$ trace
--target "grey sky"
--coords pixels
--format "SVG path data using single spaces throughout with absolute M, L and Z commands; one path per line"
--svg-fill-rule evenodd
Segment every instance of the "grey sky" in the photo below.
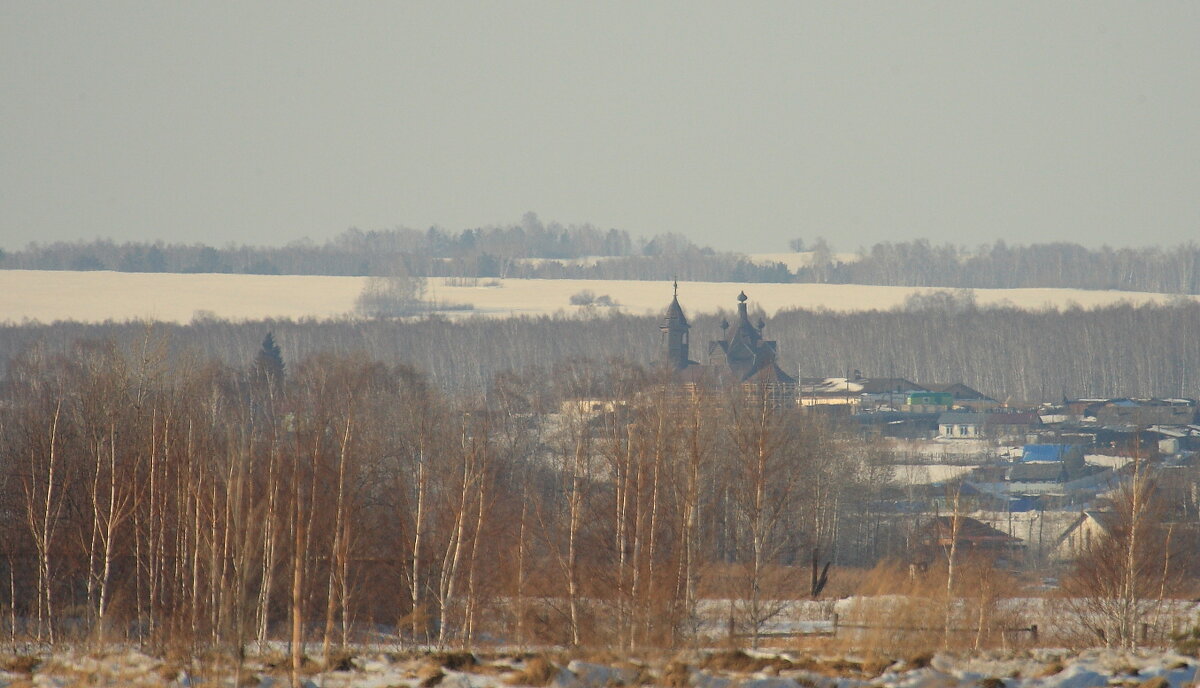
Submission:
M 1139 245 L 1200 239 L 1200 3 L 743 2 L 241 3 L 11 2 L 0 5 L 0 244 L 98 237 L 277 244 L 307 236 L 319 242 L 349 227 L 467 227 L 517 221 L 526 210 L 566 223 L 587 222 L 643 234 L 672 231 L 718 247 L 751 251 L 785 250 L 788 237 L 825 235 L 838 249 L 915 236 L 964 244 L 1057 240 Z

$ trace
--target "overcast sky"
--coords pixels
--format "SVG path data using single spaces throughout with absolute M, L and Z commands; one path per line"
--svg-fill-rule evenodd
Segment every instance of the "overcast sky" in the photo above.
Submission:
M 788 238 L 824 236 L 838 249 L 920 237 L 972 246 L 1002 238 L 1013 244 L 1064 239 L 1094 245 L 1170 244 L 1200 239 L 1200 2 L 741 2 L 345 3 L 259 2 L 8 2 L 0 5 L 0 247 L 89 238 L 279 244 L 305 237 L 320 242 L 348 228 L 441 227 L 450 230 L 514 222 L 531 209 L 544 220 L 622 228 L 636 234 L 678 232 L 719 248 L 752 251 L 786 250 Z

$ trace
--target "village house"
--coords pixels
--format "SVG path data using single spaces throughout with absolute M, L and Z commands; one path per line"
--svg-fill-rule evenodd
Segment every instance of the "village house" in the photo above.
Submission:
M 949 393 L 952 400 L 952 407 L 980 412 L 1000 407 L 1001 403 L 962 383 L 922 383 L 931 392 Z
M 1099 425 L 1112 426 L 1185 425 L 1197 422 L 1197 401 L 1189 399 L 1141 399 L 1118 398 L 1114 399 L 1083 399 L 1067 401 L 1065 405 L 1066 412 L 1079 420 L 1089 420 Z
M 983 436 L 983 430 L 986 419 L 986 414 L 957 412 L 941 413 L 938 418 L 938 437 L 961 439 L 976 439 Z
M 1088 550 L 1101 538 L 1111 536 L 1117 525 L 1118 515 L 1110 511 L 1088 509 L 1081 512 L 1078 516 L 1057 539 L 1049 555 L 1052 560 L 1060 562 L 1072 562 Z
M 955 550 L 956 558 L 986 558 L 1001 568 L 1017 568 L 1024 560 L 1024 541 L 988 525 L 974 518 L 960 515 L 946 515 L 936 517 L 920 526 L 914 536 L 918 558 L 927 564 L 948 557 L 952 546 Z
M 1010 441 L 1025 442 L 1031 434 L 1041 428 L 1041 420 L 1037 413 L 1021 411 L 1000 411 L 986 413 L 985 433 L 990 437 L 1000 441 Z
M 860 410 L 862 401 L 862 385 L 846 377 L 829 377 L 827 378 L 801 378 L 797 386 L 798 400 L 799 405 L 827 410 L 837 410 L 855 414 Z

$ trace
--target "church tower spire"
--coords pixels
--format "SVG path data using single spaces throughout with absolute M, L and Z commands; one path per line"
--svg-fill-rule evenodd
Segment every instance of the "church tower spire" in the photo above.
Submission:
M 677 279 L 672 286 L 674 291 L 672 301 L 667 308 L 664 320 L 660 328 L 662 335 L 662 360 L 675 370 L 682 370 L 688 367 L 691 362 L 689 358 L 689 332 L 690 326 L 683 312 L 678 300 L 678 284 Z

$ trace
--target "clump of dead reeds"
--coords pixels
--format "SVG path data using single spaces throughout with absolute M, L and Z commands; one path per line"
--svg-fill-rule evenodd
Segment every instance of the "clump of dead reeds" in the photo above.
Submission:
M 690 666 L 685 663 L 677 661 L 671 661 L 666 664 L 658 678 L 658 683 L 667 688 L 686 688 L 690 683 L 690 679 L 692 671 Z
M 1065 667 L 1061 660 L 1055 659 L 1044 666 L 1037 676 L 1038 678 L 1042 678 L 1052 676 L 1061 673 L 1065 668 Z
M 750 673 L 759 672 L 769 667 L 776 670 L 792 669 L 796 666 L 790 661 L 781 657 L 752 657 L 740 649 L 715 652 L 708 655 L 701 664 L 700 668 L 710 671 L 718 671 L 740 673 Z
M 479 662 L 473 653 L 465 651 L 451 652 L 437 653 L 431 656 L 431 659 L 436 662 L 442 667 L 454 671 L 466 671 L 473 667 L 477 666 Z
M 418 668 L 416 677 L 421 688 L 432 688 L 440 683 L 445 678 L 445 674 L 440 665 L 433 663 L 424 663 Z
M 546 686 L 557 676 L 560 668 L 541 655 L 527 659 L 522 668 L 505 681 L 510 685 L 533 686 Z
M 11 655 L 0 656 L 0 669 L 10 673 L 31 675 L 42 662 L 41 656 L 29 654 L 17 654 Z

